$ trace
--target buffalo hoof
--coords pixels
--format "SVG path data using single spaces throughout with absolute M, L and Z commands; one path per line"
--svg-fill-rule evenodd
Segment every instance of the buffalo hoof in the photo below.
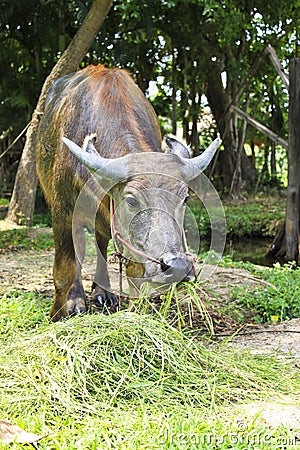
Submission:
M 68 315 L 67 311 L 60 310 L 58 311 L 54 311 L 52 310 L 50 314 L 50 318 L 52 322 L 57 322 L 67 318 L 68 316 Z
M 97 294 L 94 298 L 94 302 L 102 308 L 106 306 L 109 307 L 113 307 L 117 305 L 118 301 L 116 297 L 113 293 L 106 292 L 105 295 L 101 294 Z
M 74 298 L 69 298 L 67 302 L 68 314 L 70 316 L 81 314 L 84 314 L 86 311 L 87 310 L 86 305 L 85 299 L 84 299 L 80 297 Z
M 95 291 L 95 295 L 93 299 L 93 303 L 97 305 L 97 306 L 101 308 L 108 307 L 115 307 L 118 303 L 117 297 L 111 292 L 98 287 L 96 287 Z

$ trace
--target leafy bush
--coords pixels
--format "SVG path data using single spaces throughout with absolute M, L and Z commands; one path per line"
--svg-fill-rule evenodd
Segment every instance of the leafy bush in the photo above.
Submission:
M 33 226 L 44 227 L 52 227 L 52 219 L 50 211 L 47 211 L 47 213 L 41 214 L 35 214 L 33 217 Z
M 260 271 L 260 275 L 268 282 L 259 286 L 246 288 L 234 288 L 233 295 L 238 298 L 239 302 L 245 305 L 253 311 L 255 315 L 254 320 L 259 323 L 262 322 L 277 322 L 292 319 L 300 316 L 300 286 L 299 282 L 300 272 L 300 268 L 296 268 L 293 264 L 286 264 L 282 266 L 278 262 L 270 269 L 264 269 Z
M 0 197 L 0 208 L 1 206 L 5 207 L 9 205 L 9 200 L 6 198 Z
M 279 224 L 284 218 L 284 210 L 276 205 L 267 208 L 267 205 L 256 202 L 247 202 L 246 204 L 226 207 L 225 208 L 227 227 L 227 236 L 231 238 L 236 237 L 248 236 L 249 237 L 271 237 L 275 235 Z
M 25 228 L 19 228 L 21 229 L 16 229 L 1 231 L 0 236 L 0 252 L 4 253 L 6 251 L 18 251 L 26 249 L 27 250 L 50 250 L 53 246 L 53 237 L 52 233 L 42 232 L 38 232 L 38 230 Z
M 272 237 L 276 234 L 279 224 L 285 219 L 285 199 L 278 197 L 268 198 L 259 198 L 249 199 L 245 202 L 228 202 L 224 204 L 225 215 L 226 219 L 226 229 L 227 237 L 231 239 L 243 237 Z M 201 206 L 201 202 L 197 200 L 193 200 L 189 205 L 199 226 L 200 237 L 206 238 L 210 236 L 211 223 L 206 209 Z

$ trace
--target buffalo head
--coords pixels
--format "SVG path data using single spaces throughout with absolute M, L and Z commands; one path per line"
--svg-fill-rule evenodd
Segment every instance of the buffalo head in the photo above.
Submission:
M 67 138 L 63 137 L 64 142 L 75 156 L 86 166 L 111 198 L 111 208 L 112 236 L 118 249 L 127 260 L 128 264 L 127 276 L 138 289 L 144 281 L 149 281 L 154 285 L 167 285 L 174 282 L 193 279 L 193 263 L 185 245 L 184 218 L 186 205 L 188 198 L 189 182 L 201 174 L 209 164 L 221 142 L 218 137 L 199 157 L 190 158 L 188 147 L 171 136 L 166 136 L 163 141 L 163 148 L 166 152 L 145 152 L 130 154 L 122 157 L 111 159 L 101 157 L 96 148 L 98 142 L 93 142 L 94 136 L 87 136 L 82 147 Z

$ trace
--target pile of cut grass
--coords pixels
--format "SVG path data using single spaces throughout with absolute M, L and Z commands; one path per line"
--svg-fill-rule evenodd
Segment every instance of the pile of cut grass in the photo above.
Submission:
M 213 352 L 206 352 L 204 348 L 187 340 L 175 330 L 148 317 L 124 312 L 108 316 L 97 315 L 77 318 L 47 327 L 38 334 L 30 333 L 26 338 L 16 339 L 0 353 L 2 365 L 1 372 L 4 378 L 1 388 L 9 386 L 4 401 L 11 412 L 22 411 L 28 402 L 28 398 L 35 398 L 35 407 L 48 409 L 54 403 L 59 414 L 67 413 L 74 414 L 84 412 L 92 413 L 117 405 L 141 401 L 152 404 L 159 403 L 168 404 L 181 403 L 183 399 L 191 405 L 210 405 L 212 388 L 207 384 L 213 367 Z M 213 384 L 219 380 L 215 370 Z M 27 398 L 23 397 L 23 392 L 27 392 Z
M 173 445 L 170 436 L 166 438 L 167 444 L 162 445 L 162 440 L 169 431 L 178 439 L 184 430 L 190 437 L 196 433 L 197 439 L 205 433 L 229 433 L 223 422 L 218 419 L 207 420 L 209 414 L 231 404 L 275 396 L 287 393 L 299 392 L 300 383 L 297 370 L 271 357 L 258 357 L 240 353 L 226 346 L 209 346 L 150 316 L 123 311 L 109 316 L 101 315 L 88 315 L 77 317 L 55 324 L 48 323 L 46 316 L 38 307 L 40 298 L 32 296 L 27 300 L 23 295 L 25 315 L 26 301 L 31 305 L 31 325 L 37 320 L 37 328 L 31 329 L 15 315 L 17 330 L 14 334 L 12 324 L 0 338 L 0 417 L 7 419 L 33 432 L 44 434 L 59 427 L 56 433 L 40 444 L 41 448 L 66 450 L 79 449 L 191 448 L 202 448 L 197 445 Z M 15 306 L 10 296 L 5 299 L 6 307 L 0 307 L 0 316 Z M 231 448 L 229 439 L 228 445 L 215 448 Z M 211 448 L 211 444 L 207 444 L 204 448 Z
M 278 374 L 278 366 L 276 360 L 271 358 L 257 358 L 246 356 L 225 348 L 208 348 L 200 342 L 188 338 L 173 328 L 150 317 L 127 312 L 122 312 L 107 316 L 101 315 L 77 317 L 60 323 L 47 325 L 39 333 L 29 332 L 26 336 L 21 334 L 6 345 L 2 342 L 0 353 L 0 389 L 7 394 L 1 398 L 0 405 L 10 414 L 25 411 L 33 400 L 35 409 L 47 411 L 54 406 L 57 414 L 71 414 L 92 413 L 116 406 L 145 403 L 152 405 L 159 404 L 163 407 L 185 403 L 192 407 L 208 407 L 215 403 L 234 402 L 244 399 L 251 399 L 260 392 L 277 389 L 285 392 L 293 381 L 289 374 Z

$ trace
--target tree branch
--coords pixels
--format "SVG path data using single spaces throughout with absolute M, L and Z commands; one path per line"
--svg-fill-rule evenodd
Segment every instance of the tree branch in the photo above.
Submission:
M 247 122 L 256 128 L 270 139 L 285 148 L 288 149 L 288 142 L 276 134 L 264 125 L 252 118 L 246 113 L 237 107 L 233 105 L 229 108 L 232 110 L 239 116 L 246 120 Z

